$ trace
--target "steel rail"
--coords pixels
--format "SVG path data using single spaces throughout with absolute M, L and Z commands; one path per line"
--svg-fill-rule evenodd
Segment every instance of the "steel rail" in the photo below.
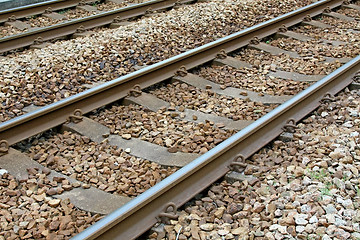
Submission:
M 150 7 L 153 11 L 167 9 L 173 7 L 177 2 L 177 0 L 153 0 L 151 1 L 147 1 L 143 3 L 132 5 L 117 9 L 78 19 L 72 20 L 49 26 L 37 29 L 31 30 L 21 33 L 1 38 L 0 39 L 0 53 L 2 53 L 21 48 L 33 45 L 37 38 L 41 37 L 43 41 L 47 41 L 63 37 L 74 34 L 79 27 L 83 27 L 86 30 L 111 24 L 115 18 L 126 19 L 139 16 L 144 15 Z M 180 3 L 187 3 L 195 0 L 184 0 Z
M 360 56 L 358 56 L 332 73 L 292 98 L 255 122 L 234 135 L 206 153 L 171 175 L 156 185 L 93 225 L 74 237 L 73 240 L 88 239 L 132 239 L 140 235 L 150 227 L 157 222 L 157 218 L 167 204 L 172 203 L 179 207 L 188 201 L 197 194 L 228 172 L 230 165 L 239 153 L 246 158 L 251 156 L 281 133 L 283 132 L 282 127 L 287 124 L 288 119 L 295 119 L 297 122 L 317 108 L 326 94 L 335 94 L 350 84 L 354 75 L 360 70 Z
M 18 19 L 27 17 L 44 13 L 46 9 L 50 8 L 54 11 L 68 8 L 77 6 L 81 1 L 82 0 L 51 0 L 53 1 L 49 1 L 28 5 L 24 6 L 10 9 L 2 11 L 0 11 L 0 23 L 3 23 L 9 20 L 7 19 L 15 15 L 16 19 Z M 96 0 L 88 0 L 84 2 L 90 3 L 88 2 L 93 2 Z
M 219 52 L 223 49 L 227 52 L 231 52 L 248 44 L 250 40 L 256 37 L 262 38 L 270 35 L 276 33 L 278 29 L 284 25 L 288 27 L 300 23 L 306 15 L 315 16 L 322 13 L 325 8 L 334 8 L 340 6 L 342 2 L 341 0 L 323 0 L 270 20 L 233 34 L 163 61 L 103 84 L 44 107 L 40 109 L 15 118 L 0 124 L 0 140 L 5 140 L 11 145 L 20 141 L 57 126 L 63 124 L 72 113 L 77 109 L 81 109 L 84 114 L 111 103 L 125 97 L 135 84 L 139 84 L 141 88 L 145 88 L 165 80 L 171 78 L 178 69 L 184 65 L 189 69 L 200 65 L 214 59 Z

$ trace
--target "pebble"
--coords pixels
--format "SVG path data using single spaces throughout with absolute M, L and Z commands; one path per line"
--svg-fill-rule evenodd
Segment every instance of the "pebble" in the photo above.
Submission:
M 131 134 L 123 134 L 122 137 L 123 138 L 127 140 L 130 140 L 131 138 Z
M 204 224 L 200 225 L 200 229 L 204 230 L 205 231 L 210 231 L 214 229 L 214 224 L 208 223 L 206 224 Z
M 61 200 L 59 199 L 52 199 L 47 203 L 52 207 L 56 207 L 60 204 Z
M 0 169 L 0 176 L 1 176 L 8 173 L 8 171 L 4 169 Z
M 170 111 L 160 110 L 156 112 L 152 112 L 142 106 L 130 104 L 126 106 L 112 106 L 110 109 L 106 109 L 90 116 L 90 118 L 110 128 L 111 133 L 119 135 L 125 139 L 138 138 L 167 148 L 169 152 L 175 153 L 179 151 L 187 153 L 197 153 L 202 154 L 208 151 L 235 133 L 235 130 L 220 129 L 207 121 L 204 123 L 195 123 L 173 118 L 169 115 Z M 138 125 L 139 122 L 144 124 Z M 125 148 L 125 152 L 129 153 Z
M 331 204 L 327 205 L 325 208 L 324 206 L 324 210 L 325 210 L 327 214 L 332 214 L 337 212 L 337 211 L 333 204 Z
M 298 214 L 294 216 L 295 220 L 295 223 L 299 225 L 306 225 L 308 222 L 306 219 L 308 216 L 304 214 Z
M 318 217 L 317 219 L 316 215 L 314 215 L 309 219 L 309 223 L 311 224 L 316 223 L 318 223 Z

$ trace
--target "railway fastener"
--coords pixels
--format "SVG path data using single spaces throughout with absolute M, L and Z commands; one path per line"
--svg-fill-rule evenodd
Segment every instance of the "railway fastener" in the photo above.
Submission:
M 17 19 L 15 15 L 11 15 L 13 16 L 10 16 L 7 20 L 4 25 L 7 26 L 11 26 L 20 30 L 29 29 L 30 27 L 30 25 L 22 22 L 18 20 Z
M 78 123 L 82 121 L 83 120 L 82 111 L 80 109 L 76 109 L 73 114 L 72 114 L 68 117 L 68 121 L 72 122 L 73 123 Z
M 39 37 L 35 39 L 33 45 L 30 46 L 31 49 L 40 49 L 45 47 L 51 44 L 47 42 L 44 42 L 43 38 L 41 37 Z
M 226 59 L 227 58 L 227 54 L 225 50 L 223 48 L 216 56 L 217 59 Z
M 134 86 L 133 89 L 130 89 L 128 95 L 129 97 L 134 96 L 132 97 L 137 97 L 141 95 L 142 93 L 140 85 L 138 85 L 138 84 Z
M 157 218 L 158 222 L 159 222 L 163 223 L 168 224 L 170 220 L 174 220 L 178 219 L 179 216 L 176 214 L 177 208 L 175 204 L 176 203 L 170 202 L 165 205 L 164 210 L 163 212 L 159 213 L 159 215 Z
M 7 154 L 9 150 L 9 143 L 5 140 L 1 140 L 0 143 L 0 156 Z
M 177 76 L 184 77 L 188 74 L 187 70 L 185 66 L 181 66 L 179 69 L 179 70 L 176 71 L 175 75 Z
M 250 44 L 257 45 L 261 42 L 260 41 L 259 38 L 255 36 L 254 38 L 250 40 Z
M 289 119 L 285 125 L 284 125 L 282 129 L 286 132 L 293 133 L 294 133 L 296 128 L 297 128 L 295 119 L 291 118 L 292 119 Z
M 293 140 L 293 133 L 294 133 L 296 128 L 297 128 L 295 119 L 291 118 L 286 123 L 282 128 L 282 129 L 284 132 L 280 134 L 279 139 L 280 140 L 284 142 L 288 142 Z
M 238 154 L 234 159 L 232 163 L 230 163 L 229 168 L 230 170 L 238 172 L 242 172 L 247 166 L 246 162 L 245 164 L 245 159 L 243 155 L 242 154 Z
M 322 99 L 321 98 L 321 102 L 326 103 L 333 102 L 334 100 L 334 96 L 330 93 L 326 93 Z
M 288 27 L 287 29 L 286 25 L 282 25 L 284 26 L 280 27 L 278 31 L 282 33 L 284 33 L 288 31 Z

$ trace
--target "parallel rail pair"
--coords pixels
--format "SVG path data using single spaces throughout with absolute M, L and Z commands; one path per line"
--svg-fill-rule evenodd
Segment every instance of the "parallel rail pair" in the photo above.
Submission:
M 150 227 L 157 222 L 158 216 L 164 216 L 165 206 L 179 207 L 226 173 L 229 167 L 240 153 L 246 159 L 277 136 L 283 131 L 283 126 L 291 119 L 298 121 L 315 109 L 326 94 L 335 94 L 352 82 L 352 78 L 360 68 L 360 55 L 297 95 L 257 121 L 242 130 L 216 147 L 179 170 L 167 178 L 73 238 L 75 239 L 131 239 L 140 235 Z M 220 51 L 231 52 L 248 45 L 251 39 L 267 37 L 277 32 L 279 28 L 293 26 L 300 23 L 308 15 L 312 17 L 319 15 L 327 8 L 333 9 L 340 6 L 343 2 L 339 0 L 323 0 L 310 5 L 239 32 L 132 73 L 40 109 L 0 124 L 0 140 L 4 140 L 10 145 L 64 123 L 67 119 L 76 109 L 80 109 L 84 114 L 125 97 L 135 85 L 139 85 L 142 89 L 173 77 L 176 71 L 182 66 L 190 69 L 213 60 Z
M 61 38 L 74 34 L 78 29 L 87 30 L 108 25 L 109 25 L 115 21 L 124 21 L 131 18 L 144 15 L 150 9 L 152 11 L 156 11 L 169 9 L 180 3 L 183 4 L 192 2 L 194 0 L 184 0 L 180 1 L 176 0 L 153 0 L 142 3 L 132 5 L 114 10 L 78 19 L 68 21 L 50 26 L 32 30 L 18 34 L 0 38 L 0 53 L 4 53 L 13 50 L 30 46 L 40 41 L 43 42 Z M 35 9 L 30 6 L 23 9 L 22 11 L 14 12 L 8 11 L 0 12 L 0 23 L 5 21 L 13 15 L 19 18 L 26 16 L 43 13 L 50 5 L 53 10 L 75 6 L 81 1 L 77 0 L 71 0 L 69 1 L 51 1 L 39 4 Z

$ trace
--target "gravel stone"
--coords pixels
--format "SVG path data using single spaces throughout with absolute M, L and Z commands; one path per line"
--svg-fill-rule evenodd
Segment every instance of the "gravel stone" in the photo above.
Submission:
M 121 136 L 126 139 L 133 137 L 166 147 L 170 150 L 174 148 L 185 153 L 198 153 L 203 154 L 224 140 L 235 134 L 235 130 L 227 130 L 218 128 L 211 122 L 199 123 L 199 124 L 173 118 L 167 109 L 163 109 L 156 112 L 150 111 L 142 106 L 134 105 L 123 106 L 119 105 L 113 105 L 110 109 L 106 109 L 90 116 L 94 120 L 110 128 L 110 132 Z
M 51 133 L 45 134 L 42 138 L 34 140 L 29 148 L 22 148 L 31 158 L 38 156 L 34 159 L 47 168 L 58 171 L 82 182 L 82 188 L 96 187 L 107 192 L 114 193 L 126 196 L 136 196 L 157 183 L 177 170 L 177 168 L 163 168 L 159 165 L 130 155 L 122 150 L 103 143 L 99 144 L 91 141 L 86 137 L 73 133 L 64 131 L 64 133 Z M 52 195 L 58 194 L 63 191 L 67 191 L 80 186 L 79 184 L 74 184 L 64 183 L 62 179 L 55 178 L 61 185 L 61 187 L 52 187 L 45 193 Z M 38 198 L 42 202 L 44 195 L 35 195 L 34 198 Z
M 218 116 L 227 117 L 234 120 L 255 120 L 269 112 L 277 106 L 276 104 L 265 105 L 261 103 L 255 102 L 245 99 L 234 98 L 222 95 L 219 95 L 208 90 L 204 91 L 184 83 L 175 82 L 175 83 L 167 85 L 158 89 L 152 91 L 150 92 L 159 98 L 168 102 L 172 105 L 179 105 L 191 109 L 200 111 L 206 113 L 210 113 L 218 115 Z
M 261 93 L 265 93 L 271 95 L 294 95 L 308 86 L 309 86 L 309 83 L 303 82 L 298 82 L 290 80 L 283 80 L 267 76 L 262 69 L 257 68 L 247 69 L 236 69 L 229 66 L 214 66 L 210 67 L 205 67 L 193 72 L 206 79 L 222 85 L 226 87 L 231 87 L 240 88 Z

